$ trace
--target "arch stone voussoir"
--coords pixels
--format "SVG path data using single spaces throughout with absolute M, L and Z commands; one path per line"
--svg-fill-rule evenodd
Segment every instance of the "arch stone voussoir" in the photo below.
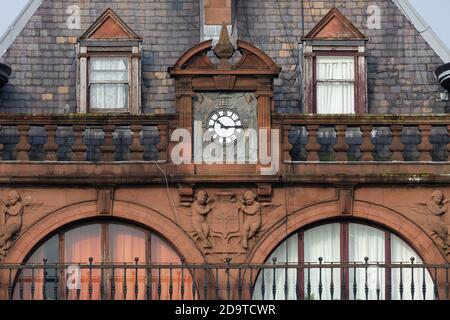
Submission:
M 174 248 L 178 253 L 185 257 L 187 263 L 204 263 L 204 258 L 190 237 L 181 228 L 168 218 L 152 209 L 135 204 L 119 201 L 115 201 L 112 217 L 132 223 L 138 224 L 153 230 L 165 238 Z M 21 237 L 19 237 L 10 253 L 5 260 L 5 264 L 11 264 L 22 263 L 26 257 L 37 244 L 50 234 L 69 224 L 88 219 L 104 217 L 97 214 L 97 206 L 95 201 L 89 201 L 72 205 L 58 210 L 50 214 L 26 230 Z

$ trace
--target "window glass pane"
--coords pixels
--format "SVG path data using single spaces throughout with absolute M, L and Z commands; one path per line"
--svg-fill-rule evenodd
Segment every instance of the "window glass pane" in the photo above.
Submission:
M 297 280 L 297 268 L 279 269 L 275 270 L 276 300 L 296 300 L 297 298 L 296 288 Z M 272 254 L 266 261 L 266 265 L 273 264 L 273 258 L 276 258 L 276 264 L 282 264 L 287 262 L 296 265 L 298 262 L 298 234 L 296 233 L 287 240 L 283 242 Z M 253 300 L 269 300 L 273 299 L 273 269 L 268 268 L 264 270 L 264 275 L 260 274 L 256 282 L 253 294 Z M 284 289 L 285 283 L 288 287 L 288 293 L 286 297 Z M 263 280 L 265 289 L 263 295 Z
M 91 95 L 90 104 L 91 108 L 98 109 L 126 109 L 128 106 L 128 84 L 91 84 Z
M 434 297 L 433 288 L 434 288 L 433 281 L 428 270 L 418 269 L 410 270 L 412 269 L 404 269 L 401 273 L 399 268 L 392 268 L 392 300 L 412 300 L 411 285 L 414 282 L 415 292 L 415 299 L 423 299 L 422 290 L 423 283 L 426 285 L 426 299 L 431 301 Z M 391 257 L 392 263 L 398 264 L 400 263 L 411 264 L 411 257 L 415 258 L 415 263 L 422 263 L 422 261 L 415 251 L 404 241 L 393 233 L 391 236 Z M 402 297 L 400 294 L 400 283 L 403 283 L 403 292 Z
M 91 58 L 90 63 L 90 107 L 96 109 L 126 109 L 128 106 L 128 92 L 129 88 L 128 81 L 128 58 Z
M 322 83 L 317 83 L 317 114 L 355 114 L 354 105 L 355 101 L 354 90 L 354 84 L 344 83 L 331 83 L 326 82 Z
M 19 275 L 18 282 L 15 287 L 14 294 L 14 299 L 32 300 L 31 287 L 33 283 L 34 286 L 34 293 L 33 298 L 37 300 L 43 299 L 43 288 L 44 280 L 43 269 L 35 269 L 34 276 L 30 269 L 25 269 L 22 275 Z M 55 235 L 39 247 L 26 262 L 28 264 L 43 264 L 43 258 L 47 259 L 47 264 L 54 264 L 59 262 L 59 239 L 58 235 Z M 49 301 L 55 299 L 55 289 L 57 285 L 56 278 L 56 271 L 50 268 L 46 269 L 47 273 L 46 280 L 46 297 Z
M 156 234 L 151 234 L 151 264 L 173 264 L 172 273 L 172 282 L 173 292 L 172 299 L 177 300 L 181 299 L 181 286 L 183 282 L 185 288 L 184 299 L 189 300 L 193 300 L 192 289 L 193 281 L 191 275 L 185 268 L 182 276 L 182 271 L 179 267 L 181 263 L 180 256 L 175 251 L 170 244 Z M 169 288 L 170 284 L 170 271 L 166 268 L 159 270 L 153 269 L 151 274 L 152 276 L 152 296 L 154 299 L 158 299 L 158 294 L 157 290 L 159 284 L 161 288 L 161 294 L 160 298 L 164 300 L 169 300 L 170 298 Z M 199 288 L 197 288 L 198 293 Z
M 368 263 L 385 263 L 385 232 L 369 226 L 358 224 L 349 224 L 349 263 L 365 263 L 364 257 L 369 257 Z M 376 300 L 379 292 L 380 299 L 384 299 L 385 268 L 372 267 L 367 270 L 368 299 L 372 300 Z M 365 268 L 357 268 L 349 270 L 350 286 L 350 299 L 362 300 L 366 299 L 365 289 L 366 281 Z M 356 283 L 356 296 L 354 293 L 354 286 Z
M 317 80 L 343 80 L 350 81 L 354 80 L 354 57 L 343 57 L 321 56 L 316 57 L 317 69 Z
M 110 262 L 114 263 L 134 265 L 135 263 L 135 258 L 138 258 L 140 264 L 146 264 L 146 247 L 147 237 L 146 233 L 136 228 L 126 226 L 117 224 L 111 224 L 109 227 L 109 252 Z M 126 280 L 127 294 L 125 297 L 124 290 L 125 269 L 115 268 L 114 280 L 116 290 L 114 299 L 135 299 L 135 289 L 136 281 L 137 279 L 138 291 L 138 299 L 143 299 L 145 295 L 146 274 L 144 269 L 138 269 L 136 274 L 136 269 L 126 269 Z
M 308 230 L 304 233 L 304 257 L 305 263 L 311 263 L 317 266 L 319 257 L 323 258 L 323 263 L 340 262 L 340 224 L 328 224 Z M 331 291 L 330 291 L 332 280 L 335 289 L 333 299 L 339 299 L 340 297 L 340 273 L 340 269 L 311 268 L 308 277 L 308 270 L 305 271 L 305 299 L 319 300 L 320 296 L 319 287 L 322 286 L 322 299 L 325 300 L 331 299 Z M 311 287 L 311 291 L 308 295 L 308 283 Z
M 354 109 L 355 99 L 354 70 L 354 57 L 329 57 L 319 56 L 317 59 L 316 73 L 317 81 L 316 95 L 317 105 L 317 113 L 322 114 L 352 114 L 356 111 Z
M 120 81 L 124 82 L 128 82 L 128 58 L 91 58 L 90 63 L 90 78 L 91 82 L 99 82 L 97 81 L 105 82 Z
M 73 229 L 65 233 L 64 243 L 65 245 L 65 262 L 69 264 L 76 264 L 80 263 L 84 265 L 89 264 L 89 258 L 92 257 L 94 265 L 102 262 L 101 245 L 101 226 L 98 224 L 92 224 Z M 90 270 L 85 268 L 81 269 L 81 292 L 80 299 L 85 300 L 89 299 L 89 290 Z M 99 299 L 100 270 L 96 269 L 92 269 L 92 289 L 93 287 L 92 299 Z M 76 290 L 69 290 L 69 299 L 77 299 Z

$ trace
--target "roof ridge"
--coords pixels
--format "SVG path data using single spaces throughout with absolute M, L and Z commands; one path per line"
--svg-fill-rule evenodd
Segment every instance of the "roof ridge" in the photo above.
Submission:
M 42 4 L 45 0 L 29 0 L 25 6 L 19 13 L 15 19 L 5 32 L 2 35 L 0 39 L 0 58 L 6 52 L 16 39 L 17 37 L 22 31 L 25 26 Z
M 442 59 L 444 63 L 450 62 L 450 50 L 447 46 L 441 39 L 434 31 L 432 27 L 431 27 L 414 7 L 408 0 L 392 0 L 394 3 L 411 23 L 418 32 L 438 56 Z

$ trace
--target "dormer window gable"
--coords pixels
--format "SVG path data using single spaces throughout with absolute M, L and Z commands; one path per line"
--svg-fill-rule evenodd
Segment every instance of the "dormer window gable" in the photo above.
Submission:
M 367 110 L 367 81 L 365 47 L 367 39 L 338 9 L 334 8 L 303 38 L 304 70 L 305 112 L 321 114 L 364 114 Z
M 79 73 L 78 80 L 78 113 L 122 113 L 139 114 L 141 110 L 141 62 L 142 40 L 112 9 L 107 9 L 78 40 Z

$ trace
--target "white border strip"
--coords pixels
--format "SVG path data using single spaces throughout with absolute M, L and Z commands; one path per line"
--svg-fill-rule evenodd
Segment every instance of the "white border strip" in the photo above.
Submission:
M 5 53 L 12 44 L 28 22 L 42 4 L 44 0 L 29 0 L 25 7 L 23 8 L 14 21 L 3 34 L 0 39 L 0 58 Z
M 394 3 L 410 21 L 425 40 L 430 46 L 438 55 L 442 59 L 444 63 L 450 62 L 450 50 L 445 44 L 438 36 L 424 19 L 420 15 L 410 2 L 409 0 L 393 0 Z

